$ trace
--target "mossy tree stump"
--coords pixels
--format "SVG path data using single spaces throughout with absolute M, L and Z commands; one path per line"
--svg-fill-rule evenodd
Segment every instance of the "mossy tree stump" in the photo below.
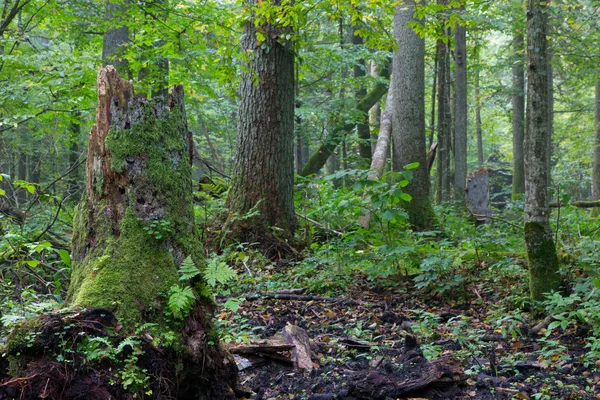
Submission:
M 133 331 L 140 323 L 157 322 L 162 326 L 168 289 L 178 282 L 177 268 L 190 255 L 198 267 L 203 264 L 201 242 L 195 225 L 192 201 L 192 139 L 187 127 L 182 86 L 174 86 L 167 101 L 154 102 L 143 96 L 135 95 L 132 83 L 121 78 L 115 68 L 108 66 L 100 69 L 98 76 L 98 105 L 95 124 L 89 136 L 86 197 L 78 207 L 74 221 L 73 244 L 73 271 L 68 299 L 73 307 L 112 309 L 126 331 Z M 211 321 L 213 301 L 207 294 L 205 283 L 201 280 L 193 285 L 198 302 L 183 325 L 181 359 L 184 364 L 183 376 L 194 370 L 204 378 L 193 377 L 199 386 L 210 387 L 212 380 L 220 389 L 217 398 L 228 398 L 222 388 L 231 380 L 229 358 L 214 345 Z M 193 397 L 203 398 L 202 392 Z

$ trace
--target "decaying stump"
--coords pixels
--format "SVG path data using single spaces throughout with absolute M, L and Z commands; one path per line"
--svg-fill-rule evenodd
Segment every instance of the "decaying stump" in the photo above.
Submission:
M 149 398 L 222 399 L 233 398 L 236 369 L 232 357 L 218 347 L 218 338 L 211 325 L 213 301 L 200 273 L 191 284 L 196 300 L 186 319 L 179 325 L 165 326 L 165 318 L 168 290 L 179 281 L 177 269 L 189 255 L 198 267 L 203 264 L 201 241 L 194 223 L 191 168 L 192 139 L 187 127 L 182 86 L 173 87 L 167 102 L 156 102 L 135 94 L 132 83 L 121 78 L 111 65 L 98 72 L 98 104 L 95 123 L 89 135 L 86 196 L 77 209 L 74 220 L 72 262 L 73 270 L 68 300 L 73 309 L 102 309 L 118 322 L 94 325 L 95 329 L 82 331 L 81 335 L 65 338 L 70 348 L 86 357 L 86 350 L 77 350 L 83 338 L 100 336 L 108 340 L 116 347 L 142 324 L 153 323 L 176 336 L 175 343 L 164 348 L 155 348 L 152 335 L 139 333 L 145 346 L 138 363 L 150 362 L 151 366 L 137 365 L 141 369 L 151 370 L 148 387 L 157 382 L 162 389 L 153 391 Z M 114 388 L 120 388 L 119 364 L 112 360 L 99 365 L 87 365 L 83 372 L 75 370 L 75 363 L 61 365 L 68 384 L 78 372 L 80 381 L 98 376 L 111 378 L 98 381 L 100 397 L 109 393 L 114 398 L 126 398 Z M 56 359 L 52 346 L 45 355 L 43 343 L 28 347 L 28 358 L 17 373 L 23 375 L 17 382 L 28 382 L 39 375 L 39 369 L 32 368 L 41 356 Z M 45 320 L 41 318 L 36 323 L 21 329 L 44 333 Z M 6 345 L 18 350 L 24 337 Z M 9 356 L 19 358 L 23 352 L 8 350 Z M 80 398 L 93 398 L 79 393 Z
M 417 394 L 426 393 L 429 389 L 453 386 L 460 383 L 466 379 L 461 367 L 457 363 L 442 359 L 432 361 L 428 361 L 424 358 L 416 340 L 413 336 L 407 336 L 405 340 L 404 353 L 400 361 L 403 367 L 398 371 L 391 371 L 384 369 L 355 374 L 349 385 L 350 389 L 350 394 L 359 399 L 380 400 L 391 398 L 399 398 L 411 394 Z
M 489 194 L 489 170 L 485 168 L 480 169 L 472 172 L 467 178 L 466 186 L 465 190 L 466 194 L 466 204 L 471 213 L 475 216 L 477 223 L 485 223 L 490 221 L 491 212 Z

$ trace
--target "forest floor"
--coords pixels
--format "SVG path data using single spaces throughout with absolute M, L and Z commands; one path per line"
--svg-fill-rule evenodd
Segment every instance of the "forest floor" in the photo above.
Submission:
M 578 329 L 555 330 L 546 336 L 544 329 L 533 335 L 529 330 L 544 317 L 528 320 L 529 314 L 521 312 L 511 314 L 504 307 L 505 299 L 512 295 L 513 288 L 522 285 L 517 274 L 498 288 L 498 280 L 479 275 L 466 282 L 459 300 L 437 297 L 415 286 L 411 278 L 406 278 L 381 286 L 358 275 L 344 291 L 336 293 L 336 300 L 305 297 L 301 300 L 279 299 L 256 297 L 250 292 L 232 294 L 228 297 L 246 297 L 254 300 L 243 302 L 235 313 L 224 309 L 220 319 L 233 340 L 246 335 L 254 341 L 271 338 L 289 323 L 306 330 L 311 340 L 313 369 L 310 373 L 295 370 L 292 364 L 254 356 L 252 365 L 240 371 L 240 381 L 248 399 L 354 399 L 358 398 L 471 399 L 600 399 L 600 372 L 595 372 L 595 366 L 583 363 L 585 333 Z M 416 338 L 425 357 L 429 360 L 439 360 L 459 368 L 463 374 L 458 380 L 442 387 L 427 385 L 421 390 L 395 395 L 374 388 L 370 394 L 358 393 L 354 383 L 375 372 L 380 376 L 397 377 L 413 373 L 403 363 L 405 339 L 410 336 Z M 294 274 L 292 266 L 281 266 L 280 277 Z

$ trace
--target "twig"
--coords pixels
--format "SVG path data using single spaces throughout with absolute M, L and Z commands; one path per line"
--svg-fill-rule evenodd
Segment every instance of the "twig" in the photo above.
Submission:
M 327 230 L 339 236 L 342 236 L 343 234 L 342 232 L 329 228 L 314 220 L 308 217 L 297 212 L 296 211 L 296 215 L 302 218 L 320 228 L 323 229 Z
M 507 220 L 491 215 L 476 214 L 472 213 L 467 207 L 467 209 L 472 216 L 477 217 L 484 218 L 488 218 L 500 221 L 512 226 L 519 230 L 523 228 L 522 227 Z

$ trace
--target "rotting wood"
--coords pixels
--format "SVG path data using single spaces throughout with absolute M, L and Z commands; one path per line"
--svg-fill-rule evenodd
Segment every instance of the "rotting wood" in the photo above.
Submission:
M 313 370 L 312 355 L 310 344 L 310 340 L 306 331 L 298 326 L 293 325 L 289 323 L 282 329 L 282 335 L 286 343 L 293 345 L 294 347 L 291 352 L 291 357 L 295 367 L 305 372 L 309 373 Z

